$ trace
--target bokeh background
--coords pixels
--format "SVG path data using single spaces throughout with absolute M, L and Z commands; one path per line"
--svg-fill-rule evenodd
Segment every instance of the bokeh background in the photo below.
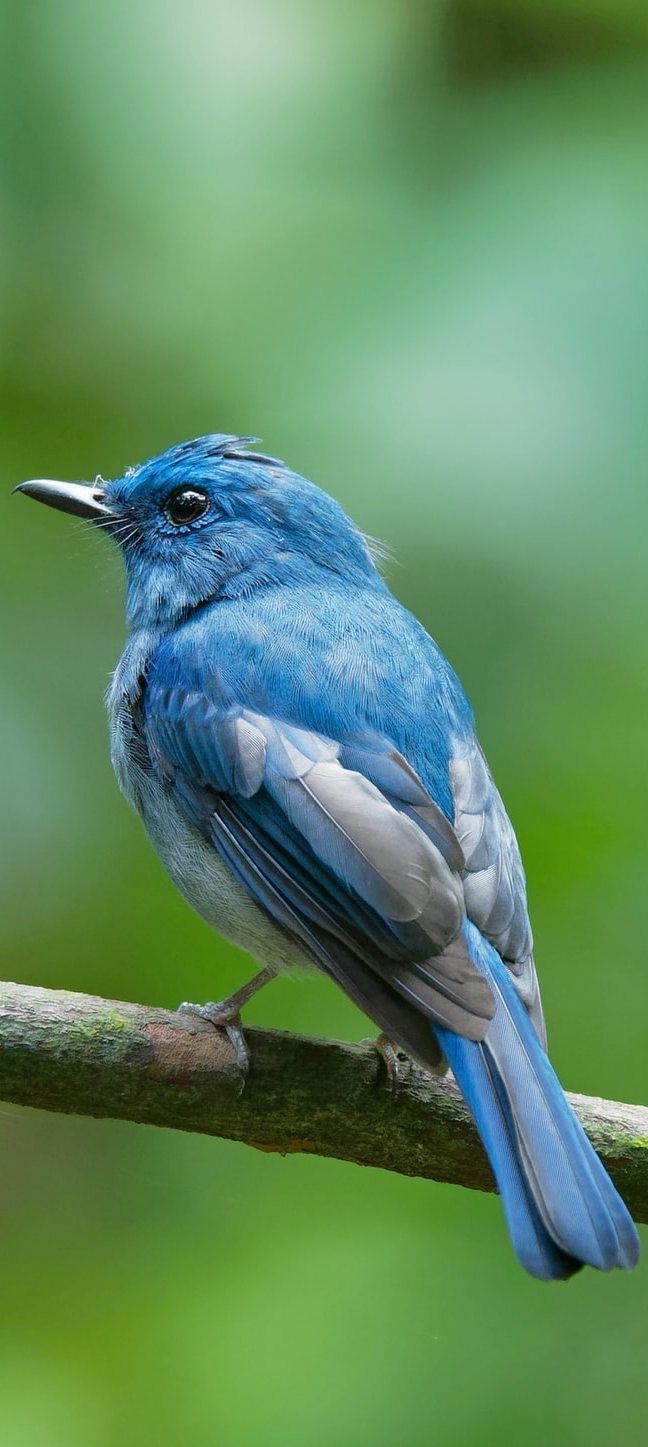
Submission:
M 91 4 L 84 0 L 6 0 L 1 80 L 3 165 L 2 326 L 2 972 L 13 979 L 165 1004 L 221 996 L 243 980 L 249 964 L 188 913 L 117 792 L 109 767 L 102 694 L 123 640 L 120 567 L 105 543 L 70 520 L 8 497 L 9 485 L 28 476 L 107 477 L 178 439 L 217 429 L 249 433 L 336 494 L 368 532 L 389 540 L 393 589 L 429 626 L 463 677 L 524 850 L 554 1061 L 569 1087 L 622 1099 L 648 1101 L 646 495 L 648 340 L 648 14 L 641 0 L 236 0 Z M 102 1447 L 146 1443 L 228 1447 L 546 1443 L 593 1447 L 646 1441 L 648 1276 L 582 1277 L 552 1290 L 527 1279 L 511 1255 L 496 1199 L 316 1159 L 275 1159 L 236 1145 L 129 1125 L 50 1116 L 0 1106 L 0 1421 L 10 1447 Z M 367 1034 L 367 1022 L 325 982 L 278 982 L 249 1008 L 248 1020 L 352 1038 Z

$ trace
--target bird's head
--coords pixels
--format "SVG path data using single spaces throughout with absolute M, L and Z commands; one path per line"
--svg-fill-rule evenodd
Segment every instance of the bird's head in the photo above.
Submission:
M 336 574 L 351 584 L 378 579 L 368 542 L 333 499 L 280 462 L 249 449 L 250 440 L 217 434 L 182 443 L 111 481 L 98 480 L 92 485 L 36 480 L 19 485 L 18 490 L 52 506 L 88 518 L 109 533 L 122 549 L 127 571 L 127 614 L 132 627 L 171 626 L 205 602 L 287 582 L 316 582 L 323 572 Z

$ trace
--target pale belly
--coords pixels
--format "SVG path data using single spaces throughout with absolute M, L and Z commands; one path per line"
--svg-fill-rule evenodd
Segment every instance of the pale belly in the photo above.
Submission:
M 278 972 L 292 967 L 313 968 L 313 963 L 295 943 L 275 926 L 233 875 L 212 846 L 187 824 L 166 787 L 152 775 L 129 761 L 127 781 L 120 770 L 120 783 L 142 818 L 150 839 L 169 875 L 191 907 L 210 925 L 228 940 L 248 952 L 254 959 Z
M 254 959 L 278 972 L 296 966 L 302 969 L 313 969 L 313 962 L 302 949 L 277 927 L 236 879 L 211 845 L 186 822 L 166 785 L 151 768 L 146 745 L 137 728 L 136 716 L 140 698 L 141 678 L 155 641 L 143 636 L 131 638 L 116 672 L 108 700 L 112 763 L 122 792 L 141 817 L 154 847 L 173 881 L 189 904 L 210 925 L 227 939 L 250 954 Z

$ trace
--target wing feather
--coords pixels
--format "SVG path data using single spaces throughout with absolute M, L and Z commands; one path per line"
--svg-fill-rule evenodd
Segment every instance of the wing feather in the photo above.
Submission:
M 546 1033 L 533 955 L 532 937 L 527 905 L 525 876 L 515 834 L 476 738 L 472 735 L 456 742 L 449 766 L 455 804 L 455 825 L 464 856 L 463 882 L 467 914 L 495 947 L 512 972 L 519 994 L 528 1010 L 542 1044 L 546 1046 Z
M 465 917 L 463 886 L 456 867 L 464 858 L 454 831 L 405 760 L 388 745 L 373 739 L 345 744 L 242 708 L 224 709 L 196 692 L 162 688 L 152 679 L 145 694 L 145 718 L 150 755 L 186 818 L 206 835 L 239 880 L 281 929 L 300 940 L 307 952 L 357 999 L 378 1001 L 369 1012 L 378 1021 L 388 1002 L 401 1001 L 396 1014 L 406 1009 L 411 1050 L 412 1012 L 476 1039 L 483 1038 L 494 1007 L 491 989 L 469 958 L 462 927 Z M 427 1058 L 433 1053 L 428 1031 Z

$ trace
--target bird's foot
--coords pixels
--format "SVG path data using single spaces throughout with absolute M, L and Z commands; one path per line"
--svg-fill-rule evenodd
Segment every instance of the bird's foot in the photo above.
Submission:
M 378 1056 L 386 1072 L 393 1098 L 398 1099 L 404 1083 L 405 1073 L 404 1067 L 408 1057 L 389 1038 L 386 1034 L 382 1033 L 378 1037 L 364 1039 L 361 1043 L 370 1046 Z
M 244 1089 L 250 1066 L 250 1055 L 244 1036 L 240 1014 L 241 1008 L 266 984 L 274 977 L 274 971 L 266 967 L 226 999 L 219 1002 L 208 1002 L 204 1005 L 200 1005 L 184 1002 L 178 1007 L 180 1011 L 191 1014 L 212 1024 L 215 1028 L 224 1029 L 233 1048 L 241 1078 L 240 1093 Z
M 228 999 L 220 1002 L 211 1002 L 201 1005 L 183 1001 L 178 1007 L 179 1011 L 207 1021 L 216 1028 L 224 1030 L 233 1048 L 237 1065 L 241 1079 L 240 1092 L 244 1089 L 250 1066 L 250 1055 L 243 1031 L 239 1010 Z

